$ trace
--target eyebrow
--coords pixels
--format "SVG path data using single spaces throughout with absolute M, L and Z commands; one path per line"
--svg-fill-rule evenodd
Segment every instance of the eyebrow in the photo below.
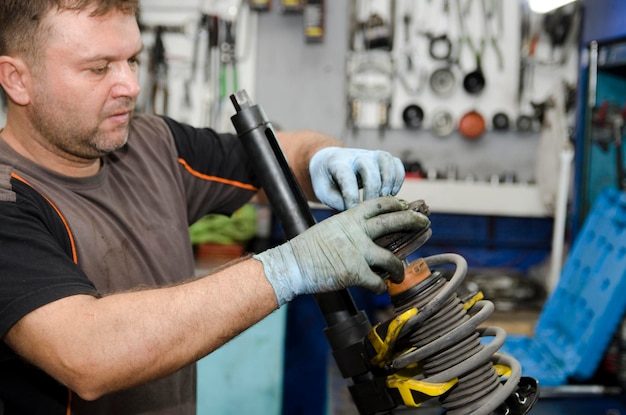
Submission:
M 106 55 L 102 54 L 104 55 L 96 55 L 89 57 L 84 58 L 83 61 L 87 63 L 91 62 L 106 61 L 113 61 L 119 59 L 117 56 L 113 55 Z M 142 42 L 140 47 L 136 50 L 134 54 L 130 55 L 130 57 L 135 57 L 139 55 L 144 51 L 145 47 L 143 43 L 144 42 Z

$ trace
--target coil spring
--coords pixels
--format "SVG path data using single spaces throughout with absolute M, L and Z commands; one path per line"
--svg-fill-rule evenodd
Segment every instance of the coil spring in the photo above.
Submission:
M 420 311 L 405 324 L 394 348 L 398 353 L 391 363 L 395 371 L 419 364 L 422 368 L 424 380 L 432 383 L 445 382 L 457 378 L 458 384 L 438 399 L 448 415 L 477 415 L 525 413 L 510 409 L 507 398 L 516 396 L 517 400 L 514 405 L 522 405 L 524 397 L 516 393 L 521 376 L 521 366 L 514 358 L 498 351 L 505 341 L 506 331 L 497 327 L 478 327 L 495 311 L 493 303 L 479 298 L 475 301 L 464 301 L 458 297 L 457 290 L 467 274 L 467 264 L 464 258 L 455 254 L 441 254 L 423 258 L 429 269 L 444 265 L 455 265 L 454 273 L 448 280 L 440 271 L 434 271 L 425 279 L 413 286 L 396 294 L 392 293 L 391 299 L 395 314 L 399 314 L 411 308 L 416 308 Z M 496 367 L 508 367 L 507 380 L 501 381 Z M 492 337 L 488 344 L 482 343 L 484 337 Z

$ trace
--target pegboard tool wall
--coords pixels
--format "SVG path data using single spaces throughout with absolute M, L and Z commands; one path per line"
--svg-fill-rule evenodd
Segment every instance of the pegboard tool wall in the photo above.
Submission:
M 533 181 L 539 134 L 521 134 L 514 131 L 496 132 L 491 129 L 490 118 L 495 111 L 505 111 L 512 118 L 521 111 L 528 111 L 528 99 L 520 106 L 516 101 L 521 47 L 520 32 L 521 8 L 524 1 L 487 0 L 502 5 L 504 30 L 498 39 L 504 66 L 500 71 L 493 49 L 486 47 L 483 62 L 488 87 L 479 96 L 468 95 L 459 86 L 450 97 L 440 98 L 426 87 L 411 91 L 421 81 L 406 71 L 407 57 L 411 57 L 414 65 L 427 72 L 443 64 L 429 59 L 424 31 L 438 36 L 448 25 L 451 38 L 458 35 L 457 0 L 361 0 L 325 1 L 325 33 L 322 43 L 311 44 L 304 42 L 302 14 L 282 13 L 279 0 L 272 0 L 270 12 L 245 12 L 246 0 L 143 0 L 142 20 L 149 25 L 174 25 L 184 29 L 182 33 L 165 33 L 164 40 L 169 65 L 168 82 L 168 115 L 198 126 L 210 125 L 220 130 L 231 129 L 229 118 L 232 110 L 228 103 L 221 106 L 218 120 L 209 120 L 207 102 L 214 100 L 216 92 L 197 75 L 187 87 L 195 44 L 201 43 L 200 59 L 206 59 L 205 38 L 196 36 L 195 25 L 200 13 L 229 15 L 233 6 L 239 10 L 237 25 L 238 70 L 239 88 L 244 88 L 262 105 L 278 127 L 289 129 L 316 129 L 340 138 L 349 146 L 384 149 L 409 161 L 419 160 L 425 168 L 444 172 L 453 170 L 462 178 L 471 175 L 479 179 L 512 172 L 522 181 Z M 411 85 L 407 91 L 398 80 L 394 82 L 388 129 L 381 135 L 365 111 L 357 134 L 347 127 L 346 76 L 347 54 L 355 46 L 350 44 L 350 13 L 352 5 L 357 4 L 360 14 L 375 10 L 385 17 L 390 3 L 396 3 L 394 64 Z M 488 122 L 486 132 L 477 140 L 465 140 L 455 131 L 443 138 L 430 131 L 429 118 L 437 109 L 446 109 L 457 119 L 468 110 L 478 109 Z M 568 58 L 562 65 L 536 65 L 532 98 L 540 102 L 563 80 L 576 83 L 577 47 L 570 53 L 559 52 Z M 465 22 L 468 34 L 479 36 L 483 27 L 479 0 L 460 0 L 470 11 Z M 426 112 L 422 129 L 406 129 L 401 118 L 402 109 L 412 103 L 420 105 Z M 148 53 L 154 41 L 154 33 L 145 31 L 146 52 L 141 76 L 142 90 L 138 106 L 145 107 L 149 90 L 147 69 Z M 455 70 L 457 77 L 473 69 L 476 65 L 466 46 Z M 537 57 L 545 61 L 552 51 L 541 39 L 537 45 Z M 442 8 L 446 1 L 451 5 L 449 15 L 442 15 Z M 405 37 L 407 13 L 410 17 L 410 37 Z M 0 123 L 4 123 L 4 113 L 0 113 Z
M 276 6 L 271 12 L 259 14 L 258 57 L 256 67 L 257 99 L 277 125 L 286 129 L 310 128 L 319 130 L 341 138 L 347 145 L 388 150 L 408 161 L 419 160 L 425 169 L 449 170 L 451 165 L 461 178 L 472 175 L 479 179 L 488 178 L 495 174 L 514 172 L 521 181 L 534 181 L 534 169 L 539 137 L 537 133 L 519 133 L 513 130 L 501 132 L 491 130 L 491 116 L 496 111 L 505 111 L 513 123 L 517 114 L 529 111 L 529 99 L 542 101 L 564 80 L 576 84 L 577 55 L 575 46 L 566 56 L 566 62 L 558 65 L 536 64 L 532 91 L 527 91 L 522 104 L 518 103 L 518 80 L 522 42 L 521 35 L 522 3 L 499 0 L 503 11 L 504 32 L 498 40 L 503 57 L 503 70 L 499 69 L 493 50 L 486 46 L 482 65 L 488 84 L 480 95 L 469 95 L 459 85 L 449 97 L 437 97 L 427 86 L 417 93 L 410 93 L 395 80 L 388 128 L 381 137 L 377 128 L 369 128 L 368 120 L 361 120 L 364 126 L 355 134 L 347 127 L 346 64 L 351 47 L 350 26 L 351 1 L 326 1 L 324 43 L 306 45 L 302 31 L 302 16 L 295 14 L 282 14 Z M 426 39 L 418 25 L 427 24 L 426 30 L 439 34 L 446 22 L 444 17 L 438 17 L 445 0 L 396 0 L 395 46 L 391 53 L 399 72 L 405 63 L 407 48 L 411 48 L 413 61 L 427 72 L 443 64 L 429 60 Z M 437 109 L 447 109 L 457 119 L 472 108 L 483 112 L 487 123 L 486 133 L 476 140 L 465 140 L 455 131 L 445 138 L 434 134 L 429 127 L 429 118 Z M 404 128 L 401 117 L 402 109 L 412 102 L 423 107 L 425 114 L 423 129 Z M 471 11 L 465 23 L 468 33 L 479 37 L 483 23 L 479 1 L 462 0 L 463 5 L 471 5 Z M 458 78 L 475 68 L 475 61 L 465 46 L 460 65 L 452 69 Z M 375 10 L 384 16 L 390 2 L 360 0 L 361 10 Z M 451 25 L 450 34 L 453 41 L 458 34 L 458 18 L 454 9 L 458 2 L 451 0 L 447 25 Z M 551 59 L 552 49 L 542 37 L 537 44 L 536 57 L 538 62 Z M 405 42 L 403 16 L 408 11 L 413 13 L 409 42 Z M 538 16 L 531 16 L 533 31 L 537 32 Z M 420 17 L 420 11 L 433 19 Z
M 140 81 L 142 90 L 138 100 L 138 111 L 153 112 L 166 115 L 198 127 L 210 126 L 219 131 L 233 131 L 230 118 L 235 112 L 227 97 L 237 89 L 246 89 L 254 98 L 255 82 L 257 24 L 257 14 L 250 11 L 245 0 L 142 0 L 141 22 L 143 39 L 145 46 L 142 58 Z M 161 40 L 163 45 L 167 72 L 164 82 L 168 96 L 166 106 L 161 99 L 154 99 L 152 91 L 154 80 L 151 68 L 151 55 L 156 42 L 157 28 L 162 28 Z M 232 40 L 226 42 L 225 27 L 229 27 Z M 223 49 L 224 43 L 228 43 L 231 50 L 226 54 Z M 152 107 L 152 100 L 159 104 L 156 112 Z M 230 57 L 229 65 L 224 64 L 224 57 Z

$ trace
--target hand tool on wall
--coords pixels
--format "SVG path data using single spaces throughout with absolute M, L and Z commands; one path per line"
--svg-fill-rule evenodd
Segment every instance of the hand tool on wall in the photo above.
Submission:
M 479 415 L 498 414 L 521 415 L 528 413 L 538 398 L 538 386 L 534 379 L 521 376 L 521 367 L 515 359 L 503 353 L 497 353 L 506 336 L 504 330 L 494 327 L 479 327 L 493 311 L 493 303 L 483 300 L 481 292 L 462 299 L 455 292 L 466 276 L 467 262 L 457 254 L 435 255 L 408 263 L 407 257 L 426 242 L 432 233 L 429 225 L 416 232 L 402 232 L 386 235 L 376 240 L 377 244 L 391 251 L 406 264 L 404 281 L 399 284 L 388 283 L 395 317 L 373 327 L 364 312 L 358 310 L 347 290 L 318 294 L 315 298 L 328 326 L 325 331 L 334 358 L 343 377 L 351 381 L 348 387 L 359 413 L 363 415 L 388 414 L 397 406 L 418 407 L 428 400 L 436 398 L 451 415 Z M 288 238 L 296 236 L 315 224 L 315 220 L 279 145 L 270 123 L 261 108 L 252 102 L 245 91 L 239 91 L 230 97 L 237 113 L 231 119 L 244 148 L 248 151 L 270 202 Z M 430 215 L 428 207 L 422 200 L 410 202 L 409 208 L 426 216 Z M 452 277 L 443 276 L 441 267 L 455 267 Z M 493 338 L 483 345 L 482 338 Z
M 624 176 L 623 149 L 623 140 L 626 111 L 626 104 L 622 109 L 618 103 L 611 103 L 606 99 L 598 106 L 593 108 L 592 114 L 591 133 L 592 142 L 598 145 L 604 152 L 608 152 L 612 146 L 615 153 L 615 161 L 616 183 L 618 189 L 622 190 L 626 190 L 626 177 Z
M 424 37 L 427 45 L 426 49 L 431 60 L 441 65 L 434 70 L 430 70 L 430 74 L 426 75 L 428 84 L 433 93 L 441 97 L 446 97 L 450 95 L 454 92 L 456 85 L 456 77 L 452 68 L 456 63 L 456 49 L 457 45 L 454 43 L 450 34 L 450 27 L 449 16 L 451 12 L 450 7 L 450 1 L 446 0 L 441 4 L 442 8 L 441 10 L 433 6 L 440 6 L 431 0 L 417 2 L 422 6 L 418 11 L 420 18 L 416 25 L 417 29 L 417 34 Z
M 324 22 L 325 18 L 325 0 L 306 0 L 304 5 L 303 16 L 304 32 L 306 43 L 319 43 L 323 41 L 325 32 L 325 26 Z
M 500 47 L 500 40 L 503 35 L 502 24 L 503 26 L 503 9 L 502 0 L 481 0 L 481 9 L 483 17 L 484 31 L 484 36 L 486 45 L 491 47 L 495 55 L 498 67 L 501 72 L 504 68 L 504 60 L 501 48 Z M 497 18 L 496 27 L 500 29 L 498 33 L 493 32 L 493 21 Z
M 402 22 L 404 35 L 402 41 L 402 48 L 397 47 L 398 51 L 399 61 L 397 65 L 396 76 L 399 80 L 400 84 L 409 95 L 417 95 L 422 91 L 427 83 L 428 75 L 427 70 L 423 67 L 418 45 L 414 44 L 411 34 L 413 27 L 413 17 L 418 10 L 416 6 L 417 2 L 410 1 L 404 11 Z M 399 44 L 396 40 L 395 45 Z
M 439 31 L 435 33 L 432 29 L 427 29 L 419 32 L 427 37 L 428 41 L 428 51 L 432 61 L 444 64 L 432 71 L 429 77 L 429 85 L 431 90 L 437 95 L 441 97 L 448 97 L 455 91 L 457 84 L 457 78 L 453 71 L 453 66 L 459 64 L 459 58 L 458 53 L 460 46 L 460 42 L 455 44 L 452 39 L 449 33 L 451 28 L 450 22 L 451 8 L 450 0 L 444 0 L 441 13 L 443 24 Z
M 163 35 L 165 31 L 165 27 L 161 26 L 157 26 L 155 32 L 155 40 L 150 52 L 149 68 L 151 80 L 150 91 L 149 107 L 148 111 L 154 114 L 168 115 L 168 101 L 169 97 L 168 82 L 168 64 L 166 58 L 166 52 L 163 40 Z
M 140 95 L 140 101 L 137 106 L 138 111 L 165 115 L 169 113 L 170 96 L 169 91 L 170 61 L 177 58 L 169 53 L 165 47 L 167 36 L 174 35 L 188 35 L 193 32 L 194 22 L 173 25 L 169 24 L 148 24 L 140 21 L 139 26 L 142 34 L 153 34 L 152 44 L 144 50 L 148 64 L 146 68 L 146 77 L 139 77 L 146 80 L 142 85 L 142 90 L 147 92 Z M 183 108 L 191 108 L 191 96 L 187 94 L 190 83 L 193 81 L 198 52 L 194 52 L 189 75 L 185 81 L 185 92 L 182 97 Z M 197 49 L 197 40 L 200 30 L 196 30 L 194 37 L 194 49 Z M 181 119 L 185 119 L 188 114 L 183 112 Z
M 204 20 L 207 39 L 206 44 L 206 50 L 203 75 L 204 79 L 202 106 L 202 118 L 201 123 L 202 125 L 215 127 L 217 109 L 215 104 L 219 101 L 220 86 L 219 81 L 221 61 L 221 53 L 219 45 L 219 25 L 220 17 L 216 15 L 206 15 Z
M 238 8 L 236 16 L 229 16 L 225 18 L 215 14 L 205 14 L 202 19 L 203 31 L 206 35 L 206 50 L 204 58 L 203 78 L 202 117 L 201 124 L 215 128 L 221 128 L 224 102 L 228 100 L 228 96 L 239 88 L 238 69 L 237 40 L 236 30 L 237 26 L 237 20 L 240 11 Z
M 527 70 L 530 45 L 531 33 L 530 11 L 527 2 L 522 2 L 520 9 L 521 16 L 520 19 L 520 48 L 519 52 L 520 56 L 520 64 L 518 74 L 518 82 L 517 99 L 518 103 L 521 103 L 525 86 L 526 70 Z
M 184 91 L 182 105 L 183 110 L 180 117 L 181 121 L 191 123 L 189 117 L 193 107 L 192 98 L 192 85 L 196 80 L 198 68 L 199 53 L 200 39 L 206 23 L 205 20 L 207 16 L 203 14 L 197 19 L 193 34 L 192 41 L 193 43 L 190 67 L 188 75 L 184 82 Z
M 616 172 L 617 188 L 621 190 L 626 190 L 626 178 L 624 175 L 623 150 L 622 142 L 623 144 L 624 124 L 624 117 L 620 114 L 613 117 L 611 121 L 613 133 L 613 143 L 615 148 L 616 166 Z
M 280 0 L 280 10 L 284 13 L 301 13 L 303 10 L 303 5 L 305 1 L 306 0 Z
M 413 16 L 415 13 L 415 2 L 409 2 L 409 8 L 404 11 L 403 16 L 403 23 L 404 43 L 409 44 L 412 38 L 411 34 L 411 30 L 413 18 Z
M 539 34 L 535 33 L 529 38 L 529 42 L 526 49 L 526 55 L 522 57 L 523 64 L 520 76 L 520 83 L 518 91 L 519 95 L 519 114 L 516 120 L 516 127 L 519 132 L 527 133 L 534 130 L 536 117 L 534 113 L 529 113 L 525 107 L 529 105 L 532 107 L 532 99 L 534 83 L 535 57 L 536 50 L 539 39 Z
M 472 47 L 475 55 L 476 65 L 475 69 L 467 73 L 463 79 L 463 86 L 466 92 L 473 95 L 480 94 L 484 89 L 486 85 L 486 79 L 482 67 L 482 54 L 484 49 L 482 42 L 480 49 L 475 49 Z
M 440 16 L 442 17 L 442 26 L 437 33 L 428 31 L 424 33 L 427 37 L 429 41 L 428 44 L 428 49 L 430 57 L 434 60 L 448 62 L 452 59 L 454 46 L 452 40 L 449 35 L 450 27 L 449 17 L 451 13 L 449 0 L 444 0 L 442 4 L 442 11 Z
M 386 19 L 380 14 L 375 12 L 371 13 L 363 23 L 361 23 L 361 29 L 363 36 L 364 45 L 366 49 L 376 49 L 393 50 L 394 42 L 396 0 L 390 0 L 389 5 L 389 13 Z
M 369 104 L 377 106 L 379 132 L 382 136 L 388 126 L 389 112 L 392 99 L 393 88 L 394 64 L 390 53 L 383 50 L 372 50 L 370 51 L 353 52 L 349 55 L 346 67 L 347 102 L 350 108 L 350 116 L 349 123 L 352 127 L 354 133 L 358 126 L 361 114 L 361 105 Z
M 577 2 L 564 7 L 558 8 L 551 12 L 544 15 L 543 24 L 543 30 L 547 36 L 550 44 L 550 50 L 551 56 L 547 59 L 541 59 L 541 63 L 545 65 L 562 65 L 566 63 L 568 57 L 568 53 L 573 45 L 574 47 L 578 39 L 577 35 L 580 24 L 582 6 Z
M 408 53 L 404 56 L 405 60 L 405 66 L 404 70 L 400 70 L 400 68 L 396 71 L 396 75 L 402 87 L 403 87 L 407 94 L 412 95 L 417 95 L 421 93 L 428 82 L 428 74 L 426 70 L 415 64 L 412 56 Z
M 393 84 L 395 77 L 395 63 L 391 52 L 394 41 L 393 37 L 395 25 L 396 1 L 392 0 L 387 4 L 388 10 L 387 18 L 377 11 L 367 10 L 365 21 L 361 22 L 359 16 L 366 10 L 362 10 L 362 0 L 353 0 L 350 4 L 350 52 L 347 59 L 346 70 L 346 99 L 349 107 L 347 124 L 354 134 L 358 128 L 363 106 L 373 106 L 376 113 L 376 120 L 380 138 L 383 137 L 389 125 L 389 116 L 392 102 Z
M 219 94 L 216 98 L 215 105 L 215 110 L 213 116 L 212 125 L 217 126 L 222 113 L 222 109 L 225 102 L 231 94 L 238 90 L 238 76 L 236 51 L 235 26 L 235 22 L 228 20 L 218 19 L 219 31 L 219 35 L 218 39 L 220 54 L 219 77 Z
M 270 0 L 248 0 L 249 5 L 250 9 L 254 11 L 265 12 L 271 10 L 272 1 Z
M 461 66 L 461 59 L 464 52 L 464 49 L 467 44 L 468 39 L 467 30 L 465 24 L 465 14 L 470 11 L 465 11 L 461 0 L 456 0 L 456 8 L 458 28 L 457 41 L 457 46 L 453 60 L 455 64 Z M 469 6 L 470 3 L 465 3 Z
M 463 45 L 467 45 L 475 61 L 475 69 L 467 73 L 463 79 L 463 89 L 469 94 L 476 95 L 481 93 L 484 89 L 486 85 L 486 81 L 482 67 L 482 57 L 485 50 L 486 40 L 484 36 L 475 42 L 472 35 L 468 30 L 465 20 L 470 9 L 464 9 L 461 0 L 457 0 L 457 11 L 459 26 L 459 46 L 457 52 L 456 62 L 461 65 Z

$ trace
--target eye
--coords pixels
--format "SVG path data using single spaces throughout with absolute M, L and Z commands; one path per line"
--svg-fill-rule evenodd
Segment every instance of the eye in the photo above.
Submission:
M 129 59 L 128 62 L 131 68 L 136 68 L 140 66 L 141 62 L 140 58 L 136 56 Z
M 106 73 L 107 69 L 108 69 L 108 65 L 104 65 L 106 66 L 102 66 L 89 69 L 95 74 L 101 75 Z

